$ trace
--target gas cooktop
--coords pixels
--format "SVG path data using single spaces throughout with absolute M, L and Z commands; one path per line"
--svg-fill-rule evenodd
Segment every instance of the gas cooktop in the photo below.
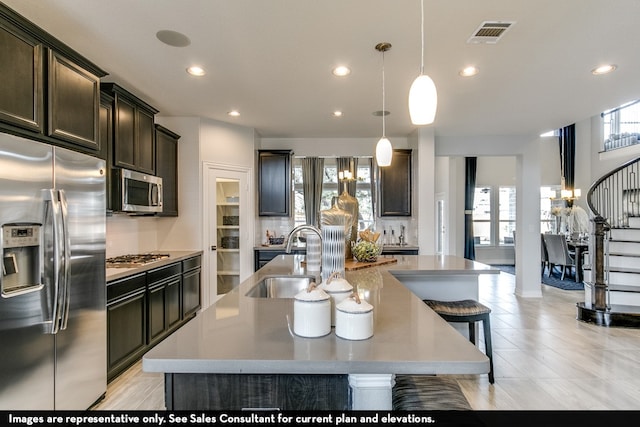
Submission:
M 130 268 L 142 266 L 154 262 L 164 259 L 169 258 L 170 254 L 154 253 L 147 253 L 143 254 L 138 254 L 122 255 L 106 259 L 106 264 L 107 268 Z

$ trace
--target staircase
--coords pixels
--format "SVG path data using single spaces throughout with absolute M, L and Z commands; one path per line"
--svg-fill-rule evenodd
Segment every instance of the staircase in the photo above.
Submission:
M 578 303 L 578 319 L 604 326 L 640 327 L 640 157 L 622 165 L 601 178 L 592 185 L 587 195 L 587 202 L 593 215 L 592 254 L 590 266 L 584 268 L 584 303 Z

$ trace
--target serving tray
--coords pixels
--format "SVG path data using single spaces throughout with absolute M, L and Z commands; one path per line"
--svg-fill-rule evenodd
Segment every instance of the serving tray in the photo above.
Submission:
M 345 270 L 347 271 L 363 269 L 368 268 L 375 267 L 388 264 L 396 263 L 398 262 L 397 258 L 393 257 L 378 257 L 376 261 L 372 262 L 360 262 L 353 259 L 351 260 L 345 260 Z

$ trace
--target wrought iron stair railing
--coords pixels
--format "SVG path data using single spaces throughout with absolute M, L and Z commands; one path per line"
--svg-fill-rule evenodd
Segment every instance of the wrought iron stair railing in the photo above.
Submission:
M 629 227 L 629 216 L 640 216 L 640 156 L 619 166 L 597 180 L 590 188 L 587 194 L 587 203 L 594 217 L 593 246 L 594 255 L 592 259 L 592 305 L 595 310 L 604 311 L 608 309 L 608 275 L 609 271 L 608 262 L 608 240 L 610 228 L 624 228 Z

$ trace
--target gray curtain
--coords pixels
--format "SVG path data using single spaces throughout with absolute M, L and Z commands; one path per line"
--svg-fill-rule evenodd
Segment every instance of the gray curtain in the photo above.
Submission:
M 473 216 L 474 200 L 476 179 L 477 159 L 476 157 L 465 157 L 465 185 L 464 189 L 465 193 L 464 230 L 464 258 L 475 260 L 475 242 L 473 230 Z
M 338 157 L 337 160 L 337 172 L 348 170 L 352 173 L 353 177 L 357 179 L 358 158 L 352 157 Z M 347 192 L 354 198 L 356 194 L 356 180 L 348 183 L 347 186 Z M 342 183 L 339 183 L 340 187 L 338 193 L 340 194 L 342 191 Z
M 559 130 L 559 146 L 561 166 L 561 177 L 564 178 L 566 189 L 574 190 L 575 164 L 576 145 L 575 136 L 575 124 L 572 124 Z
M 302 159 L 303 189 L 306 223 L 311 225 L 318 226 L 319 222 L 318 213 L 319 215 L 321 201 L 324 166 L 324 159 L 316 157 L 307 157 Z

